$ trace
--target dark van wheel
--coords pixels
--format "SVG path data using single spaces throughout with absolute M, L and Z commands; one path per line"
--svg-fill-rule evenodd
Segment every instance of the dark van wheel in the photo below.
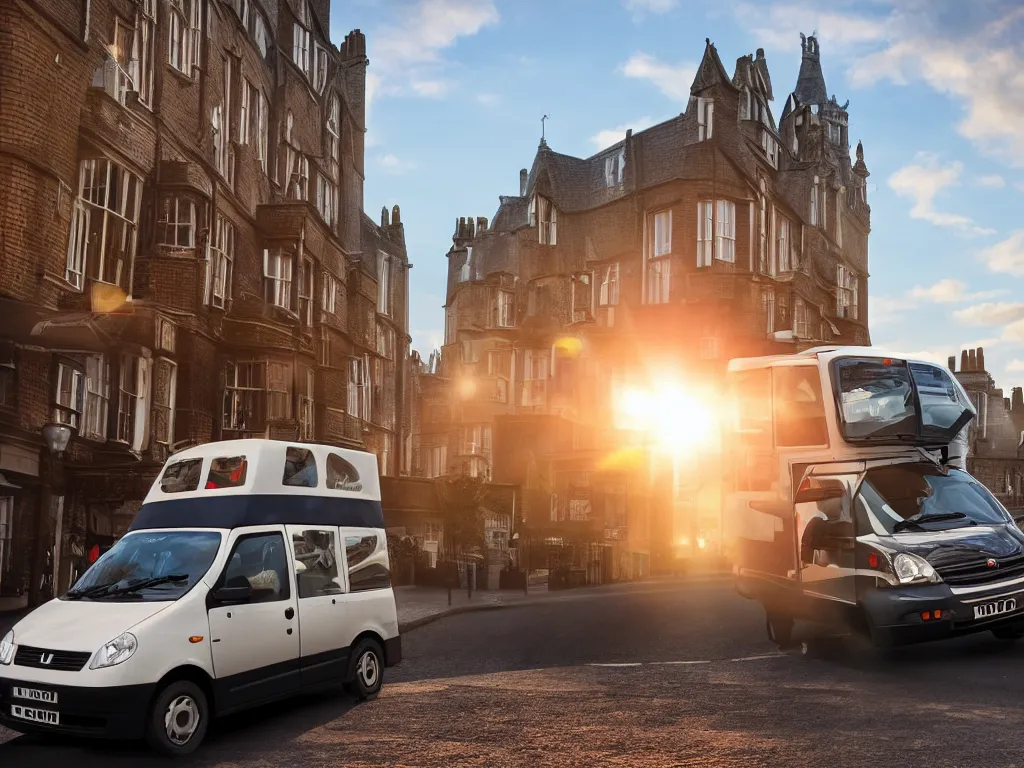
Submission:
M 991 630 L 993 635 L 998 639 L 1008 641 L 1015 641 L 1024 638 L 1024 626 L 1018 625 L 1012 625 L 1010 626 L 998 627 Z
M 766 619 L 766 627 L 769 639 L 781 648 L 788 648 L 792 641 L 792 635 L 794 626 L 794 622 L 793 618 L 782 614 L 771 612 L 767 612 Z
M 375 698 L 379 692 L 383 682 L 384 659 L 380 645 L 376 641 L 369 639 L 364 639 L 357 644 L 352 654 L 349 675 L 349 679 L 345 684 L 345 690 L 352 695 L 361 700 L 367 700 Z
M 170 683 L 158 694 L 151 708 L 147 725 L 146 739 L 152 748 L 166 755 L 181 756 L 190 754 L 197 749 L 205 737 L 209 721 L 209 711 L 207 699 L 201 688 L 189 681 L 179 680 Z

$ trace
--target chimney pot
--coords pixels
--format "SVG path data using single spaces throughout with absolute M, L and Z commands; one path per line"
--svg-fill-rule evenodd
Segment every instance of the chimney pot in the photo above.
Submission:
M 986 371 L 984 353 L 983 347 L 977 347 L 977 362 L 978 370 L 982 371 Z
M 969 371 L 969 359 L 967 350 L 961 350 L 960 371 Z
M 520 191 L 519 196 L 524 197 L 526 196 L 528 181 L 528 172 L 526 168 L 520 170 Z
M 968 362 L 970 371 L 977 371 L 977 357 L 975 348 L 968 350 Z

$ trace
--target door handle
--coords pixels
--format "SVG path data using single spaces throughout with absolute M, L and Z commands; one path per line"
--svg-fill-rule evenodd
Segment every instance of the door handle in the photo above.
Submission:
M 286 619 L 290 620 L 293 619 L 294 615 L 294 608 L 290 607 L 286 609 L 284 614 Z

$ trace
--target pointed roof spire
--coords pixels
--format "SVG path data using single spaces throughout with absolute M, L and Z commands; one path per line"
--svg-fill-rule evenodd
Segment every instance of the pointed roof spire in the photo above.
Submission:
M 864 154 L 862 142 L 858 141 L 856 149 L 856 160 L 852 169 L 855 174 L 863 178 L 867 178 L 870 174 L 866 166 L 864 159 Z
M 822 105 L 828 102 L 827 92 L 820 62 L 820 52 L 817 39 L 813 36 L 807 37 L 801 32 L 802 52 L 802 61 L 794 94 L 800 104 Z
M 691 95 L 695 95 L 707 88 L 720 83 L 726 85 L 734 91 L 738 91 L 727 72 L 714 45 L 706 37 L 706 47 L 702 60 L 690 89 Z

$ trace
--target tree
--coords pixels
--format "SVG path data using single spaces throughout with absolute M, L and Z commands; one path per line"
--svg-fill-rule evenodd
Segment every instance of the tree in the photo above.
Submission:
M 444 529 L 443 538 L 443 548 L 448 560 L 484 547 L 484 513 L 485 487 L 481 479 L 465 476 L 457 476 L 439 480 L 438 493 Z

